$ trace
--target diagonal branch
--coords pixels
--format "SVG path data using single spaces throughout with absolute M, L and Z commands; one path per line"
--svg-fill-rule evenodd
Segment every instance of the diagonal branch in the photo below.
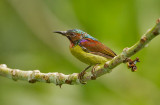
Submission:
M 53 83 L 60 86 L 63 84 L 71 84 L 69 85 L 85 83 L 89 80 L 92 80 L 105 74 L 111 72 L 113 68 L 114 68 L 125 61 L 128 58 L 135 54 L 142 49 L 154 38 L 158 35 L 160 34 L 160 19 L 158 19 L 155 26 L 151 29 L 146 32 L 138 42 L 131 47 L 129 48 L 125 48 L 122 53 L 117 56 L 111 60 L 105 63 L 103 67 L 98 67 L 93 71 L 95 72 L 86 72 L 82 80 L 79 80 L 78 75 L 80 73 L 75 73 L 67 75 L 66 75 L 62 73 L 54 72 L 56 73 L 42 73 L 38 70 L 29 71 L 25 71 L 17 69 L 13 69 L 9 68 L 4 64 L 1 64 L 0 67 L 0 76 L 3 76 L 12 79 L 16 81 L 17 80 L 22 80 L 30 82 L 28 83 L 42 82 L 49 83 Z

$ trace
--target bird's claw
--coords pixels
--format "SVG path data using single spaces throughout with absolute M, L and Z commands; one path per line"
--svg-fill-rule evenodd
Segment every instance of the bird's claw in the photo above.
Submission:
M 86 84 L 86 83 L 82 81 L 83 77 L 86 72 L 85 71 L 87 70 L 84 70 L 78 74 L 78 78 L 80 81 L 80 83 L 85 84 Z
M 95 70 L 95 67 L 98 65 L 94 66 L 92 70 L 91 71 L 92 74 L 91 79 L 94 80 L 96 79 L 96 75 L 94 74 Z
M 80 82 L 80 83 L 85 84 L 87 83 L 83 81 L 82 81 L 85 73 L 87 72 L 85 71 L 91 67 L 91 65 L 89 66 L 83 70 L 83 71 L 78 74 L 78 78 Z

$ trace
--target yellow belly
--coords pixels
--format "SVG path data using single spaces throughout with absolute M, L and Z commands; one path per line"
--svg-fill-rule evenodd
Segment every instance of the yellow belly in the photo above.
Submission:
M 75 46 L 71 48 L 70 49 L 71 52 L 73 56 L 74 56 L 81 61 L 89 65 L 101 64 L 104 63 L 110 59 L 107 59 L 107 58 L 97 55 L 93 55 L 95 54 L 88 53 L 84 51 L 83 50 L 78 44 L 77 46 Z

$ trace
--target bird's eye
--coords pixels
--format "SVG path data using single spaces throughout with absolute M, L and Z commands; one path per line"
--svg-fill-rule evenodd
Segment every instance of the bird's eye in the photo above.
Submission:
M 70 33 L 71 36 L 76 36 L 74 33 Z

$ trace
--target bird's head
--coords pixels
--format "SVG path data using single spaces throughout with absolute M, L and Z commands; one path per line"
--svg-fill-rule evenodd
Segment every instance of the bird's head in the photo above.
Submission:
M 81 30 L 77 29 L 71 29 L 73 30 L 61 31 L 56 31 L 53 33 L 58 33 L 65 36 L 72 42 L 76 42 L 84 38 L 90 38 L 94 40 L 97 40 L 85 32 Z

